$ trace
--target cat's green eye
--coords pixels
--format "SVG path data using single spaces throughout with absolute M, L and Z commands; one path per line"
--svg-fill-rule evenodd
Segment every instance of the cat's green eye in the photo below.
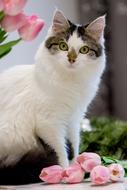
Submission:
M 68 45 L 64 42 L 60 42 L 59 46 L 60 50 L 64 51 L 68 51 Z
M 89 51 L 89 47 L 88 46 L 84 46 L 80 48 L 79 52 L 83 54 L 87 54 Z

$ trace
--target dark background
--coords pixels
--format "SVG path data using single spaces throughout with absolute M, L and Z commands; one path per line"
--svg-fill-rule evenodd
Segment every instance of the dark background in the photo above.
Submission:
M 106 71 L 105 71 L 102 82 L 100 86 L 100 91 L 90 107 L 87 116 L 112 116 L 123 120 L 127 120 L 127 0 L 79 0 L 79 5 L 80 19 L 81 23 L 86 23 L 97 17 L 101 15 L 106 14 L 106 21 L 107 25 L 105 33 L 106 43 L 107 65 Z

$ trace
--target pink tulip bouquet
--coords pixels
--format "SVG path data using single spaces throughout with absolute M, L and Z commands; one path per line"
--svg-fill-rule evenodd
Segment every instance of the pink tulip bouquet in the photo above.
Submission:
M 11 51 L 12 47 L 22 40 L 29 41 L 33 40 L 39 33 L 43 27 L 45 22 L 36 15 L 28 16 L 23 12 L 23 9 L 25 5 L 27 2 L 27 0 L 0 0 L 0 59 Z M 8 36 L 9 33 L 15 31 L 16 29 L 19 35 L 19 39 L 12 41 L 4 43 L 6 42 L 4 42 Z
M 81 154 L 75 159 L 73 164 L 68 167 L 63 169 L 61 166 L 57 165 L 52 166 L 45 168 L 43 168 L 39 176 L 41 180 L 45 182 L 50 184 L 63 183 L 67 183 L 72 184 L 79 183 L 83 181 L 87 178 L 89 177 L 93 185 L 102 185 L 106 184 L 110 182 L 122 182 L 124 179 L 126 166 L 124 170 L 124 168 L 120 162 L 120 161 L 105 157 L 101 157 L 97 154 L 95 153 L 85 152 Z

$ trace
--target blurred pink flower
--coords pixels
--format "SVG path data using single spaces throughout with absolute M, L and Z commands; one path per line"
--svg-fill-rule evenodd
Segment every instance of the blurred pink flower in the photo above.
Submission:
M 55 184 L 55 183 L 59 183 L 62 179 L 62 175 L 63 171 L 62 167 L 58 165 L 53 165 L 55 166 L 52 166 L 42 169 L 40 176 L 39 176 L 41 180 L 46 181 L 44 182 Z
M 19 14 L 21 12 L 22 12 L 23 9 L 27 1 L 28 0 L 3 0 L 4 2 L 4 12 L 8 15 L 12 15 L 13 16 Z
M 23 40 L 28 41 L 32 40 L 36 37 L 43 27 L 44 25 L 44 21 L 37 16 L 36 15 L 32 15 L 32 16 L 27 17 L 27 21 L 25 25 L 24 25 L 18 30 L 19 34 Z
M 0 11 L 3 11 L 4 7 L 4 1 L 2 0 L 0 0 Z
M 87 172 L 91 172 L 94 167 L 100 165 L 101 165 L 101 160 L 97 159 L 91 159 L 87 160 L 82 163 L 81 162 L 81 167 Z
M 123 181 L 125 173 L 125 171 L 122 165 L 115 163 L 113 164 L 112 164 L 108 166 L 110 173 L 110 179 L 115 182 L 116 181 Z
M 73 184 L 74 183 L 78 183 L 82 181 L 83 181 L 84 177 L 84 172 L 81 167 L 78 163 L 76 163 L 72 165 L 65 169 L 63 173 L 63 181 L 69 183 Z
M 15 16 L 12 16 L 6 15 L 1 22 L 1 26 L 3 27 L 6 32 L 11 32 L 18 29 L 23 26 L 26 22 L 26 18 L 28 18 L 22 13 L 19 14 Z
M 109 181 L 110 177 L 110 173 L 108 168 L 104 166 L 98 166 L 94 167 L 90 174 L 91 181 L 94 185 L 98 185 L 105 184 Z
M 100 165 L 101 165 L 101 158 L 98 154 L 89 152 L 85 152 L 81 154 L 77 157 L 76 162 L 78 162 L 81 166 L 86 172 L 90 172 L 95 166 Z

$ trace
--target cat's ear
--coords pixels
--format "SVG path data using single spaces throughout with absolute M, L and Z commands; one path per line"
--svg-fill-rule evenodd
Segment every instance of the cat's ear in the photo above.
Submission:
M 54 14 L 52 25 L 52 29 L 55 34 L 60 33 L 66 31 L 69 27 L 70 26 L 68 21 L 61 11 L 60 10 L 56 10 Z
M 99 17 L 87 26 L 85 30 L 86 30 L 87 33 L 97 41 L 99 41 L 103 35 L 104 34 L 105 22 L 105 15 L 100 17 Z

